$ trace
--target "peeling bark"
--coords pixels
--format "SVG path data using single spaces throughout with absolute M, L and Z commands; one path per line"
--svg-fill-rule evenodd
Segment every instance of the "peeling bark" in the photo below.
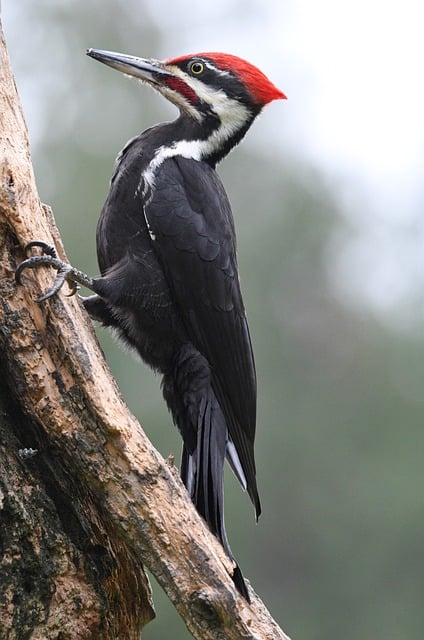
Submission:
M 195 638 L 288 640 L 253 591 L 251 607 L 236 593 L 231 578 L 232 566 L 221 547 L 196 512 L 172 464 L 167 464 L 151 445 L 135 418 L 128 410 L 102 356 L 89 320 L 77 298 L 68 298 L 62 294 L 40 306 L 33 300 L 50 286 L 52 275 L 46 268 L 24 273 L 25 286 L 17 287 L 13 278 L 16 265 L 25 258 L 22 247 L 33 238 L 53 243 L 61 257 L 66 259 L 51 211 L 39 202 L 31 164 L 26 128 L 10 69 L 4 41 L 1 35 L 0 52 L 0 542 L 0 637 L 42 640 L 139 638 L 142 628 L 153 616 L 150 587 L 142 565 L 148 566 L 166 592 Z M 25 447 L 39 450 L 35 456 L 22 457 L 18 452 Z

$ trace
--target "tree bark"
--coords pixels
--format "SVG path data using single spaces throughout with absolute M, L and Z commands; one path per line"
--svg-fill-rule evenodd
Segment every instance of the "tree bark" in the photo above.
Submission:
M 33 300 L 51 285 L 52 273 L 45 269 L 24 273 L 25 286 L 17 287 L 13 278 L 16 265 L 25 258 L 23 246 L 33 238 L 53 243 L 62 258 L 66 258 L 50 209 L 40 204 L 31 164 L 26 127 L 9 64 L 2 32 L 0 50 L 0 541 L 0 638 L 57 640 L 84 639 L 139 639 L 142 627 L 154 616 L 150 588 L 143 566 L 148 567 L 165 590 L 195 638 L 288 640 L 253 591 L 251 606 L 237 594 L 231 581 L 232 564 L 195 510 L 172 462 L 165 462 L 149 442 L 135 418 L 129 412 L 103 358 L 89 320 L 77 298 L 61 294 L 40 306 Z

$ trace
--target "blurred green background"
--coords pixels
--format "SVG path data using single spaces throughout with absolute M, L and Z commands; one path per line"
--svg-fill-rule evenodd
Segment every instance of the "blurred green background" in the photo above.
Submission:
M 289 102 L 273 103 L 251 130 L 246 141 L 221 165 L 220 172 L 229 193 L 237 225 L 241 279 L 256 355 L 259 389 L 257 467 L 264 514 L 256 527 L 250 502 L 227 473 L 226 520 L 232 547 L 241 567 L 278 622 L 294 640 L 331 638 L 384 640 L 404 638 L 421 640 L 423 632 L 423 540 L 424 536 L 423 481 L 424 418 L 423 261 L 421 256 L 424 227 L 420 200 L 409 199 L 405 227 L 379 214 L 378 192 L 373 195 L 349 165 L 334 167 L 326 156 L 308 152 L 299 114 L 306 113 L 309 52 L 292 53 L 294 36 L 289 29 L 296 2 L 218 1 L 212 6 L 181 0 L 173 2 L 90 0 L 60 1 L 3 0 L 3 24 L 29 127 L 38 186 L 42 200 L 52 206 L 71 262 L 88 273 L 96 275 L 95 226 L 106 194 L 115 156 L 126 140 L 152 124 L 174 116 L 175 112 L 161 97 L 84 56 L 84 49 L 94 47 L 159 58 L 200 50 L 227 50 L 256 62 L 289 97 Z M 159 380 L 115 344 L 109 335 L 100 328 L 98 337 L 129 405 L 162 455 L 180 454 L 180 442 L 160 395 Z M 145 628 L 145 640 L 190 637 L 159 587 L 155 587 L 157 619 Z M 324 85 L 320 105 L 327 100 Z M 303 72 L 297 75 L 303 54 Z

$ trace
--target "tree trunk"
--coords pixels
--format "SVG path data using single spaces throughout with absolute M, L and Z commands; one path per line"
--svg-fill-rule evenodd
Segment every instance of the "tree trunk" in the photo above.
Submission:
M 26 128 L 10 69 L 5 44 L 1 33 L 0 54 L 0 422 L 0 639 L 139 639 L 142 628 L 153 616 L 150 587 L 142 565 L 149 568 L 167 593 L 195 638 L 288 640 L 253 591 L 251 606 L 236 593 L 230 576 L 234 567 L 196 512 L 172 462 L 165 462 L 148 441 L 139 424 L 127 409 L 99 349 L 89 319 L 77 298 L 59 295 L 40 306 L 33 300 L 51 284 L 52 273 L 45 269 L 24 273 L 25 286 L 17 287 L 13 278 L 16 265 L 26 257 L 22 248 L 29 240 L 40 239 L 55 245 L 60 257 L 66 258 L 50 209 L 39 202 L 31 164 Z

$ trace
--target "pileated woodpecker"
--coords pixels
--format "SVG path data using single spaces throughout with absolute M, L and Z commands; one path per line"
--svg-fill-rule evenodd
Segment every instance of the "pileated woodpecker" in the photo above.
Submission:
M 181 477 L 196 507 L 235 564 L 233 579 L 240 593 L 249 601 L 249 594 L 241 572 L 233 557 L 224 528 L 223 468 L 225 457 L 253 502 L 257 519 L 261 510 L 256 481 L 254 450 L 256 411 L 256 375 L 249 331 L 238 278 L 234 222 L 228 198 L 214 167 L 243 137 L 266 103 L 286 97 L 260 70 L 238 57 L 221 53 L 203 53 L 170 59 L 163 62 L 89 48 L 89 56 L 150 85 L 178 107 L 180 114 L 175 121 L 154 126 L 128 142 L 118 157 L 108 196 L 97 227 L 97 252 L 101 276 L 93 279 L 58 259 L 53 248 L 42 242 L 31 242 L 27 247 L 41 246 L 45 255 L 31 257 L 19 265 L 16 275 L 18 283 L 23 269 L 49 264 L 58 271 L 54 286 L 40 298 L 39 303 L 56 294 L 66 279 L 76 291 L 76 282 L 87 287 L 95 293 L 82 301 L 93 318 L 110 327 L 156 371 L 161 374 L 164 398 L 183 439 Z

